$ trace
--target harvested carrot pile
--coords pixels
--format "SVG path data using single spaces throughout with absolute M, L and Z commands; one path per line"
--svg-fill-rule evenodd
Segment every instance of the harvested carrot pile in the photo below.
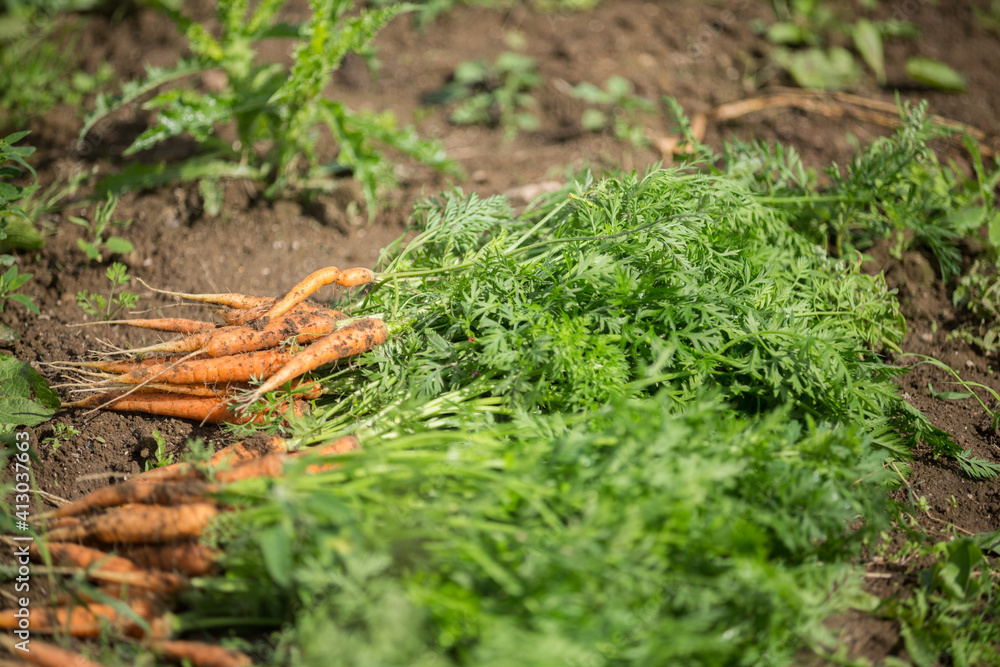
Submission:
M 325 444 L 291 452 L 284 438 L 272 437 L 237 443 L 214 453 L 203 470 L 185 462 L 154 469 L 116 486 L 105 487 L 45 514 L 46 537 L 25 549 L 30 560 L 51 566 L 53 574 L 68 574 L 68 581 L 87 581 L 90 588 L 76 587 L 74 594 L 55 596 L 56 604 L 32 616 L 32 632 L 92 639 L 109 630 L 141 642 L 163 658 L 200 667 L 246 667 L 253 663 L 246 654 L 203 642 L 173 639 L 180 629 L 171 613 L 177 594 L 189 587 L 191 578 L 217 572 L 220 553 L 199 541 L 210 522 L 229 508 L 215 498 L 226 484 L 251 478 L 280 476 L 287 461 L 308 454 L 328 456 L 350 452 L 360 445 L 354 436 L 346 436 Z M 46 666 L 93 665 L 81 655 L 32 639 L 31 663 Z M 17 609 L 0 610 L 0 629 L 17 630 L 21 621 Z M 306 475 L 328 470 L 334 463 L 317 463 L 304 467 Z
M 342 270 L 328 266 L 309 275 L 280 300 L 237 294 L 188 294 L 155 290 L 212 306 L 222 323 L 183 319 L 137 319 L 112 322 L 165 332 L 182 334 L 178 338 L 153 345 L 118 352 L 122 357 L 80 362 L 57 362 L 50 365 L 76 374 L 81 379 L 67 386 L 85 396 L 62 407 L 144 412 L 190 419 L 206 423 L 260 423 L 269 416 L 266 410 L 252 407 L 264 394 L 287 385 L 292 397 L 273 410 L 302 414 L 305 399 L 318 397 L 317 389 L 301 384 L 300 376 L 321 366 L 371 350 L 386 341 L 388 333 L 383 322 L 373 317 L 353 319 L 338 311 L 307 302 L 307 297 L 326 284 L 358 287 L 374 281 L 373 271 L 361 268 Z M 253 380 L 264 382 L 255 387 L 248 384 Z

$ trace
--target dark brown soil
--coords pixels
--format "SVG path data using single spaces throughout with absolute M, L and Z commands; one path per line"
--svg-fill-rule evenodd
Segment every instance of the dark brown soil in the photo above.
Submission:
M 614 73 L 632 81 L 638 94 L 657 101 L 666 94 L 677 98 L 689 115 L 708 112 L 718 104 L 748 98 L 791 83 L 766 63 L 771 46 L 751 29 L 752 20 L 771 16 L 767 3 L 736 0 L 702 4 L 671 0 L 606 0 L 596 11 L 541 14 L 522 6 L 506 11 L 458 7 L 419 31 L 406 16 L 396 20 L 376 39 L 381 69 L 373 79 L 360 58 L 347 58 L 329 93 L 356 109 L 391 109 L 404 122 L 417 122 L 422 135 L 439 138 L 466 174 L 458 183 L 467 191 L 508 194 L 518 206 L 572 169 L 640 169 L 671 158 L 654 148 L 637 148 L 581 128 L 583 103 L 566 95 L 567 87 L 586 81 L 601 85 Z M 115 217 L 134 221 L 121 232 L 136 248 L 123 259 L 134 276 L 153 286 L 188 292 L 238 292 L 278 296 L 305 275 L 321 266 L 373 266 L 381 249 L 402 233 L 413 201 L 448 185 L 443 176 L 407 163 L 400 168 L 402 186 L 383 197 L 378 214 L 370 225 L 357 186 L 346 180 L 339 192 L 310 201 L 265 201 L 251 183 L 226 181 L 222 216 L 207 216 L 195 187 L 175 186 L 123 197 Z M 996 134 L 1000 92 L 1000 40 L 981 26 L 971 8 L 987 9 L 990 0 L 933 3 L 918 0 L 881 3 L 880 15 L 910 20 L 924 31 L 920 40 L 892 42 L 887 49 L 890 91 L 880 89 L 869 79 L 856 93 L 892 103 L 894 86 L 905 100 L 928 99 L 931 111 Z M 105 291 L 104 264 L 88 263 L 75 243 L 81 232 L 67 217 L 92 214 L 92 208 L 77 206 L 48 216 L 51 234 L 43 251 L 21 257 L 21 269 L 35 275 L 22 291 L 34 298 L 43 313 L 39 318 L 12 304 L 0 317 L 22 337 L 3 351 L 36 365 L 54 360 L 79 359 L 106 337 L 117 343 L 145 340 L 107 327 L 66 328 L 87 319 L 74 300 L 79 290 Z M 180 452 L 189 437 L 224 443 L 234 434 L 180 420 L 112 413 L 90 415 L 66 411 L 32 433 L 35 445 L 52 436 L 55 423 L 69 425 L 78 432 L 58 445 L 40 445 L 34 471 L 41 489 L 71 499 L 114 478 L 138 473 L 155 451 L 154 429 L 163 436 L 171 453 Z M 545 81 L 537 96 L 541 129 L 506 142 L 500 129 L 451 125 L 445 109 L 421 107 L 422 96 L 443 86 L 458 63 L 472 59 L 495 60 L 516 33 Z M 904 351 L 935 356 L 960 372 L 962 377 L 1000 390 L 1000 362 L 949 336 L 962 320 L 930 262 L 917 252 L 896 261 L 876 247 L 869 269 L 884 272 L 898 291 L 909 325 Z M 30 142 L 39 148 L 35 161 L 42 186 L 96 164 L 104 173 L 122 164 L 121 152 L 145 126 L 149 116 L 136 105 L 99 126 L 82 147 L 75 141 L 81 122 L 73 109 L 61 107 L 32 121 Z M 793 145 L 813 168 L 848 161 L 854 138 L 864 143 L 888 130 L 853 117 L 829 118 L 778 108 L 723 125 L 709 121 L 705 141 L 718 150 L 724 138 L 759 139 Z M 1000 529 L 1000 480 L 970 481 L 950 463 L 927 456 L 919 459 L 899 498 L 925 496 L 931 509 L 920 521 L 935 536 Z M 168 66 L 183 54 L 183 42 L 169 22 L 153 11 L 138 8 L 117 19 L 90 16 L 79 43 L 83 69 L 92 71 L 107 59 L 123 79 L 139 77 L 143 63 Z M 976 402 L 933 399 L 927 385 L 943 391 L 951 378 L 939 369 L 921 365 L 900 382 L 908 400 L 977 456 L 1000 463 L 1000 439 Z M 854 612 L 833 622 L 854 654 L 875 662 L 902 651 L 895 624 Z M 907 82 L 900 63 L 917 53 L 943 60 L 966 75 L 970 93 L 948 94 L 919 88 Z M 187 155 L 193 145 L 181 139 L 140 157 L 149 160 Z M 649 136 L 661 140 L 671 135 L 671 121 L 663 112 L 646 120 Z M 173 301 L 132 284 L 145 306 L 169 306 Z M 286 47 L 269 43 L 266 58 L 289 58 Z M 943 144 L 944 157 L 967 164 L 964 154 Z M 875 577 L 871 590 L 887 593 L 890 587 Z M 882 563 L 872 561 L 870 571 L 885 571 Z M 328 141 L 318 149 L 333 154 Z

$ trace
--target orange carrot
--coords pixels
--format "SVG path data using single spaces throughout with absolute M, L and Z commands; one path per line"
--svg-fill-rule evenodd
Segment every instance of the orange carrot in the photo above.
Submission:
M 202 423 L 265 423 L 266 415 L 260 412 L 250 413 L 237 413 L 232 409 L 233 399 L 229 397 L 207 397 L 189 396 L 173 393 L 122 393 L 112 392 L 93 395 L 81 400 L 62 405 L 67 408 L 98 408 L 117 411 L 146 413 L 193 420 Z M 297 405 L 297 412 L 302 409 Z
M 220 556 L 219 552 L 199 542 L 188 541 L 164 544 L 146 545 L 121 545 L 118 549 L 123 556 L 144 567 L 165 572 L 179 572 L 193 577 L 202 576 L 213 572 Z
M 86 606 L 78 605 L 32 611 L 30 631 L 45 634 L 63 632 L 75 637 L 96 637 L 100 634 L 102 621 L 113 623 L 118 620 L 119 614 L 114 607 L 104 604 L 91 604 Z M 0 614 L 0 629 L 17 629 L 19 620 L 14 616 L 15 610 L 2 610 Z
M 287 452 L 287 441 L 277 436 L 270 436 L 263 439 L 257 437 L 236 443 L 218 450 L 207 460 L 207 465 L 213 468 L 223 466 L 235 466 L 245 462 L 258 459 L 269 453 Z M 150 470 L 135 477 L 132 481 L 139 482 L 185 479 L 199 476 L 198 472 L 191 464 L 183 462 L 173 464 Z
M 77 544 L 50 542 L 47 546 L 53 565 L 74 567 L 86 569 L 88 577 L 96 580 L 112 582 L 164 594 L 173 594 L 185 587 L 187 583 L 184 578 L 174 573 L 151 571 L 146 570 L 130 560 Z M 33 544 L 28 553 L 36 562 L 44 562 L 42 550 Z
M 318 270 L 309 275 L 298 284 L 266 313 L 265 317 L 274 318 L 281 316 L 299 304 L 310 295 L 323 286 L 331 283 L 335 283 L 345 286 L 356 286 L 368 283 L 374 280 L 374 273 L 370 270 L 361 268 L 342 271 L 334 267 L 327 267 Z
M 139 384 L 149 381 L 156 381 L 177 384 L 210 384 L 270 377 L 293 357 L 291 353 L 274 350 L 265 350 L 240 355 L 153 365 L 132 370 L 115 378 L 116 382 L 127 384 Z
M 248 667 L 252 666 L 252 660 L 245 654 L 239 651 L 227 649 L 219 646 L 197 641 L 173 640 L 169 641 L 161 640 L 148 643 L 150 647 L 173 661 L 190 663 L 194 667 Z
M 218 327 L 208 330 L 195 333 L 141 348 L 134 348 L 123 350 L 123 353 L 134 354 L 185 354 L 201 350 L 214 337 L 228 331 L 235 331 L 236 327 L 225 326 L 227 327 Z
M 218 357 L 254 351 L 277 346 L 286 341 L 305 343 L 327 335 L 336 329 L 336 320 L 318 313 L 288 313 L 280 317 L 269 320 L 265 326 L 259 330 L 248 327 L 228 328 L 220 329 L 218 334 L 206 341 L 199 351 L 211 357 Z
M 352 435 L 348 435 L 329 443 L 295 451 L 292 455 L 296 457 L 312 454 L 323 456 L 331 456 L 348 452 L 361 448 L 357 438 Z M 306 472 L 310 474 L 316 474 L 328 471 L 335 468 L 336 464 L 328 463 L 326 464 L 314 464 L 306 467 Z
M 52 542 L 72 542 L 90 539 L 106 543 L 146 543 L 172 541 L 199 536 L 205 527 L 219 512 L 214 503 L 200 502 L 173 507 L 151 506 L 120 508 L 114 511 L 85 519 L 79 525 L 56 528 L 50 531 L 48 537 Z
M 244 401 L 246 405 L 251 405 L 261 398 L 264 394 L 277 388 L 289 381 L 321 366 L 351 356 L 365 352 L 385 342 L 388 337 L 388 332 L 383 322 L 375 318 L 365 318 L 351 323 L 326 337 L 310 345 L 269 376 L 268 380 L 259 387 Z
M 155 319 L 132 319 L 90 322 L 67 325 L 71 327 L 98 325 L 122 324 L 135 327 L 180 334 L 190 334 L 210 330 L 219 327 L 218 323 L 179 318 L 159 318 Z
M 269 299 L 262 297 L 251 296 L 233 293 L 215 294 L 190 294 L 152 288 L 140 279 L 139 282 L 152 291 L 159 293 L 205 303 L 210 303 L 228 307 L 245 309 L 260 305 Z
M 282 475 L 284 463 L 289 457 L 284 453 L 275 453 L 267 455 L 260 459 L 248 462 L 233 468 L 216 471 L 216 479 L 223 484 L 259 477 L 278 477 Z
M 144 484 L 129 482 L 100 488 L 78 499 L 49 512 L 46 516 L 57 517 L 78 516 L 91 513 L 97 510 L 128 504 L 178 505 L 203 500 L 206 495 L 213 493 L 217 490 L 213 485 L 197 480 L 183 480 Z
M 71 369 L 80 368 L 86 368 L 111 373 L 125 373 L 142 368 L 146 368 L 161 364 L 169 364 L 179 361 L 181 357 L 155 356 L 137 360 L 133 359 L 125 360 L 102 360 L 78 362 L 59 361 L 46 364 L 50 366 L 60 368 L 67 367 Z
M 35 639 L 31 639 L 28 651 L 21 650 L 16 647 L 17 641 L 14 637 L 3 635 L 0 638 L 0 643 L 26 663 L 42 667 L 101 667 L 100 665 L 87 659 L 81 654 Z
M 246 325 L 263 317 L 274 304 L 276 300 L 270 298 L 265 304 L 248 309 L 235 309 L 229 308 L 213 309 L 223 320 L 227 325 Z M 319 313 L 337 320 L 344 319 L 348 317 L 342 312 L 307 301 L 303 301 L 289 312 Z

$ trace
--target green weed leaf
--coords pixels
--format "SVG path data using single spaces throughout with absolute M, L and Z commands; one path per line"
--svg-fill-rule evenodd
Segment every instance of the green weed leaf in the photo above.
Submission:
M 908 58 L 905 66 L 906 74 L 911 78 L 921 83 L 940 90 L 955 92 L 963 92 L 967 91 L 967 85 L 963 76 L 945 63 L 934 59 L 923 57 Z

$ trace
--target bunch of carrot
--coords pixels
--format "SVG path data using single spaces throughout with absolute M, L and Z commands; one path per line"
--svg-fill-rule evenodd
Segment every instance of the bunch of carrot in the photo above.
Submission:
M 310 274 L 280 300 L 237 294 L 199 294 L 163 293 L 214 306 L 223 323 L 174 318 L 125 320 L 114 322 L 181 335 L 173 340 L 124 351 L 129 358 L 79 362 L 57 362 L 50 365 L 90 377 L 86 382 L 74 384 L 78 391 L 92 392 L 90 396 L 64 405 L 64 407 L 138 411 L 197 420 L 203 423 L 264 421 L 265 411 L 247 409 L 265 394 L 290 382 L 294 398 L 278 408 L 283 412 L 302 410 L 302 398 L 316 397 L 317 392 L 297 383 L 302 375 L 321 366 L 367 351 L 385 342 L 389 335 L 383 322 L 376 318 L 351 319 L 341 312 L 305 301 L 308 296 L 323 286 L 331 283 L 346 287 L 362 286 L 375 280 L 373 272 L 362 268 L 342 270 L 330 266 Z M 260 386 L 250 387 L 251 380 L 264 380 Z
M 204 469 L 185 462 L 151 470 L 119 485 L 102 488 L 43 515 L 48 530 L 44 540 L 32 545 L 27 553 L 32 560 L 49 564 L 92 581 L 100 595 L 80 593 L 58 596 L 54 609 L 32 611 L 32 633 L 61 633 L 80 638 L 96 638 L 106 626 L 139 641 L 166 658 L 180 662 L 186 660 L 196 667 L 244 667 L 252 664 L 248 656 L 207 643 L 174 640 L 169 608 L 175 594 L 187 587 L 191 578 L 215 571 L 220 553 L 198 541 L 208 524 L 225 509 L 216 499 L 217 492 L 227 483 L 258 477 L 278 477 L 288 460 L 311 452 L 327 456 L 349 452 L 359 447 L 356 437 L 347 436 L 320 446 L 289 452 L 287 441 L 278 437 L 260 437 L 226 447 L 212 456 Z M 31 660 L 44 667 L 93 664 L 77 654 L 33 640 Z M 17 629 L 20 620 L 15 609 L 0 610 L 0 629 Z M 306 473 L 317 473 L 334 465 L 329 463 L 308 465 Z

